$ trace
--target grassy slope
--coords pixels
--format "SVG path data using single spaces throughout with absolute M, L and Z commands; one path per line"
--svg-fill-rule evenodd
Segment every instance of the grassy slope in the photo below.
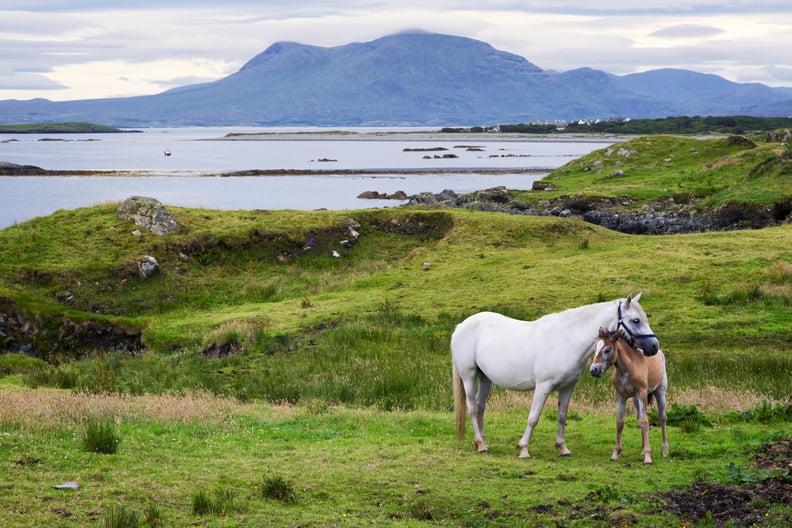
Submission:
M 523 193 L 520 197 L 528 201 L 578 193 L 588 196 L 629 196 L 640 203 L 664 197 L 672 197 L 683 204 L 693 197 L 706 199 L 705 205 L 714 206 L 732 202 L 760 205 L 770 204 L 792 198 L 792 187 L 789 182 L 792 166 L 788 154 L 789 147 L 757 136 L 751 143 L 727 138 L 699 139 L 660 135 L 640 137 L 578 159 L 553 172 L 544 180 L 555 185 L 555 190 L 542 193 Z

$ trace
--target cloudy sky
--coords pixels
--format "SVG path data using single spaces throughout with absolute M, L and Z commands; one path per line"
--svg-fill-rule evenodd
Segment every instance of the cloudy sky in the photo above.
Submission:
M 37 97 L 64 100 L 153 94 L 177 86 L 215 80 L 232 73 L 276 41 L 292 41 L 328 47 L 369 40 L 406 30 L 420 30 L 470 37 L 523 57 L 544 69 L 563 71 L 588 66 L 618 75 L 660 68 L 680 68 L 716 74 L 737 82 L 759 82 L 772 86 L 792 86 L 792 3 L 788 0 L 596 0 L 402 0 L 398 2 L 373 0 L 0 0 L 0 99 L 28 99 Z

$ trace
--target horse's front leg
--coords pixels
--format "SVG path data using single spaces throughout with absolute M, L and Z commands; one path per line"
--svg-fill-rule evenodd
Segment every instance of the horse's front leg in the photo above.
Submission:
M 558 417 L 557 434 L 555 444 L 558 451 L 561 456 L 571 456 L 571 452 L 567 447 L 565 443 L 565 429 L 567 418 L 569 405 L 575 385 L 574 384 L 570 387 L 559 390 L 558 409 Z
M 531 408 L 528 419 L 528 425 L 522 437 L 518 442 L 517 447 L 520 451 L 519 458 L 530 458 L 528 447 L 532 431 L 538 422 L 542 411 L 552 387 L 548 386 L 537 386 L 534 391 Z
M 642 438 L 642 450 L 644 457 L 644 464 L 649 465 L 653 463 L 651 455 L 651 449 L 648 437 L 648 429 L 649 427 L 647 415 L 648 397 L 646 392 L 643 391 L 634 397 L 634 402 L 636 407 Z
M 616 441 L 612 455 L 610 459 L 614 461 L 618 459 L 622 450 L 622 436 L 624 425 L 626 406 L 626 399 L 621 395 L 617 393 L 617 411 L 616 434 Z

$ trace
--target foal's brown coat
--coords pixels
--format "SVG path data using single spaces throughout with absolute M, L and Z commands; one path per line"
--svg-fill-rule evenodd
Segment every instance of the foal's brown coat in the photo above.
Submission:
M 637 350 L 629 344 L 620 330 L 612 332 L 600 328 L 599 337 L 595 345 L 595 354 L 590 373 L 600 378 L 611 365 L 615 366 L 611 380 L 617 395 L 618 410 L 616 442 L 611 460 L 617 460 L 622 450 L 622 436 L 626 403 L 627 398 L 633 398 L 642 434 L 642 448 L 645 464 L 652 464 L 651 451 L 648 438 L 648 428 L 647 409 L 653 395 L 657 399 L 658 415 L 662 433 L 662 455 L 668 457 L 668 446 L 666 434 L 666 401 L 667 379 L 664 354 L 660 350 L 654 356 L 646 357 L 641 350 Z

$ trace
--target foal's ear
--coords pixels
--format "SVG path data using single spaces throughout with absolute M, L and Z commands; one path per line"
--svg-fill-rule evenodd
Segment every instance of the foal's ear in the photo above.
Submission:
M 598 337 L 603 338 L 607 338 L 608 336 L 608 334 L 605 328 L 603 327 L 601 327 L 599 328 Z

